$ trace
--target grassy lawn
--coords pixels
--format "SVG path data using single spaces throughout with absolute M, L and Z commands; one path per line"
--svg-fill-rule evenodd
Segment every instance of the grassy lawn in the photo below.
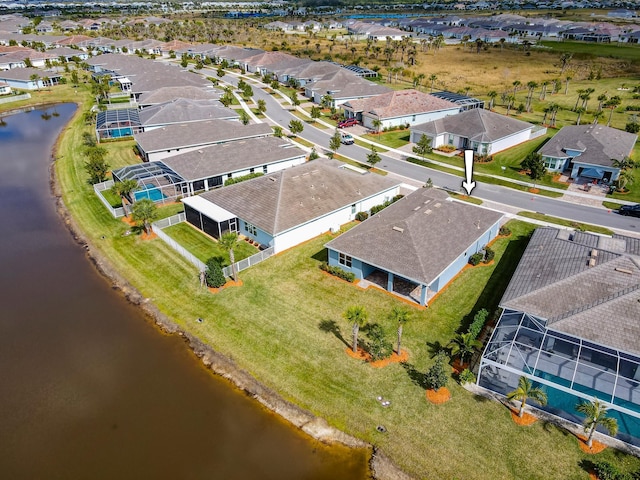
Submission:
M 395 130 L 397 131 L 385 132 L 378 134 L 367 134 L 362 137 L 371 141 L 385 145 L 391 148 L 398 148 L 405 145 L 409 143 L 410 135 L 409 130 Z
M 600 44 L 589 42 L 567 41 L 559 42 L 543 41 L 540 42 L 543 46 L 551 49 L 554 51 L 572 53 L 582 57 L 606 57 L 627 60 L 636 63 L 640 61 L 640 46 L 631 44 L 619 44 L 615 43 L 607 44 Z
M 327 257 L 323 246 L 332 236 L 326 235 L 289 250 L 240 274 L 245 286 L 223 290 L 214 296 L 199 287 L 197 270 L 158 239 L 146 241 L 135 235 L 123 235 L 128 226 L 110 216 L 88 185 L 80 148 L 83 133 L 91 129 L 83 125 L 80 110 L 61 138 L 55 167 L 63 192 L 63 200 L 97 252 L 105 256 L 139 291 L 185 330 L 191 332 L 221 352 L 232 357 L 239 366 L 293 402 L 325 418 L 328 422 L 381 448 L 398 465 L 417 478 L 448 479 L 584 479 L 588 477 L 580 462 L 593 458 L 581 452 L 575 438 L 550 424 L 538 423 L 526 428 L 516 426 L 504 406 L 474 396 L 451 381 L 452 401 L 436 407 L 425 400 L 421 377 L 432 362 L 430 346 L 447 343 L 458 329 L 467 325 L 477 310 L 484 307 L 493 312 L 528 241 L 533 225 L 511 221 L 512 236 L 495 241 L 496 263 L 466 270 L 425 310 L 413 310 L 413 319 L 404 327 L 403 347 L 411 354 L 408 364 L 375 369 L 344 354 L 351 330 L 341 314 L 349 305 L 366 304 L 370 322 L 379 322 L 391 337 L 396 328 L 386 316 L 399 301 L 377 290 L 364 291 L 323 274 L 317 266 Z M 630 468 L 640 468 L 640 460 L 608 449 L 597 457 Z M 380 394 L 393 402 L 389 408 L 382 408 L 375 398 Z M 377 433 L 375 426 L 384 425 L 389 433 Z M 200 316 L 204 323 L 192 321 Z
M 634 202 L 640 202 L 640 168 L 636 168 L 632 170 L 632 172 L 634 178 L 633 182 L 627 185 L 628 192 L 624 193 L 614 192 L 613 194 L 607 195 L 608 198 L 613 199 L 624 200 Z M 637 142 L 631 154 L 631 158 L 637 162 L 640 162 L 640 142 Z
M 228 250 L 221 248 L 215 240 L 184 221 L 183 223 L 171 226 L 163 230 L 167 234 L 203 262 L 205 262 L 212 257 L 218 257 L 222 259 L 222 263 L 225 267 L 230 264 L 229 254 Z M 239 261 L 252 255 L 258 252 L 257 248 L 244 241 L 240 241 L 237 248 L 234 250 L 235 260 Z
M 614 232 L 604 227 L 577 222 L 563 219 L 535 212 L 521 211 L 517 215 L 560 225 L 570 227 L 575 229 L 608 235 L 613 235 Z
M 484 203 L 481 199 L 460 194 L 456 193 L 450 193 L 451 196 L 459 200 L 463 201 L 477 205 L 481 205 Z

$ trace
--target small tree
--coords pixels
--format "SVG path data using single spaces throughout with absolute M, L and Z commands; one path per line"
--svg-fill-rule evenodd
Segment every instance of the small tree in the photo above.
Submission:
M 273 127 L 274 137 L 281 138 L 283 135 L 283 131 L 282 127 L 278 126 L 275 126 Z
M 374 147 L 375 146 L 371 145 L 371 149 L 369 154 L 367 154 L 367 163 L 369 163 L 373 169 L 381 160 L 381 158 L 377 151 Z
M 358 335 L 359 329 L 365 326 L 367 322 L 368 316 L 366 309 L 362 306 L 358 305 L 354 305 L 347 308 L 347 310 L 343 313 L 343 317 L 352 325 L 352 333 L 353 343 L 352 348 L 354 353 L 357 353 L 358 339 Z
M 106 175 L 110 168 L 105 159 L 107 151 L 101 147 L 92 147 L 87 149 L 87 160 L 84 164 L 85 171 L 89 174 L 89 183 L 94 184 L 102 182 L 106 180 Z
M 242 124 L 244 125 L 248 125 L 250 121 L 250 118 L 248 114 L 245 110 L 240 110 L 239 114 L 239 118 Z
M 318 106 L 314 106 L 311 108 L 310 115 L 311 117 L 314 121 L 318 119 L 321 115 L 321 111 L 319 107 Z
M 289 123 L 289 129 L 291 132 L 293 136 L 295 136 L 300 133 L 304 130 L 304 126 L 301 120 L 291 120 Z
M 401 353 L 401 342 L 403 330 L 404 325 L 411 320 L 411 314 L 407 308 L 398 306 L 394 306 L 391 311 L 389 317 L 392 322 L 398 324 L 397 333 L 397 354 L 400 355 Z
M 226 281 L 219 258 L 215 257 L 212 257 L 207 260 L 206 265 L 205 276 L 206 282 L 209 287 L 218 288 L 224 285 Z
M 331 151 L 331 158 L 333 158 L 337 152 L 341 145 L 341 133 L 336 130 L 333 136 L 330 138 L 329 147 Z
M 119 196 L 121 199 L 123 208 L 125 204 L 125 200 L 138 186 L 138 182 L 134 179 L 126 179 L 122 181 L 115 182 L 111 189 L 112 193 Z M 125 217 L 127 216 L 127 211 L 124 207 Z
M 157 216 L 157 205 L 151 200 L 147 198 L 138 201 L 133 205 L 132 212 L 132 219 L 140 226 L 144 229 L 145 233 L 149 234 L 151 223 Z
M 379 118 L 375 118 L 372 122 L 372 124 L 375 130 L 375 132 L 379 134 L 381 130 L 382 123 L 380 119 Z
M 544 177 L 546 173 L 546 168 L 543 160 L 541 154 L 534 152 L 530 152 L 521 163 L 521 167 L 529 172 L 528 174 L 532 180 L 538 180 Z
M 439 351 L 435 358 L 435 362 L 425 374 L 425 379 L 429 388 L 437 392 L 441 388 L 446 387 L 449 377 L 445 369 L 445 366 L 447 362 L 447 356 L 443 351 Z
M 507 394 L 507 399 L 512 400 L 520 401 L 519 417 L 523 417 L 526 402 L 529 398 L 542 406 L 546 405 L 547 401 L 547 395 L 540 387 L 533 387 L 532 382 L 526 376 L 521 376 L 519 379 L 518 386 L 515 390 Z
M 264 99 L 259 99 L 257 102 L 257 108 L 260 113 L 265 113 L 267 109 L 266 102 Z
M 319 156 L 315 148 L 316 147 L 312 147 L 311 151 L 309 154 L 309 161 L 315 160 L 320 157 Z
M 387 339 L 384 329 L 378 324 L 374 324 L 369 327 L 367 334 L 369 340 L 368 350 L 373 360 L 382 360 L 390 357 L 393 351 L 393 346 Z
M 616 420 L 607 416 L 607 406 L 596 397 L 591 402 L 582 402 L 576 406 L 576 410 L 586 416 L 583 424 L 585 433 L 588 433 L 587 445 L 591 448 L 593 436 L 598 426 L 602 425 L 609 433 L 614 438 L 618 430 L 618 425 Z
M 289 97 L 293 106 L 296 107 L 300 105 L 300 100 L 299 100 L 297 92 L 292 92 Z
M 238 234 L 234 232 L 226 232 L 219 238 L 218 242 L 220 246 L 228 250 L 229 254 L 230 262 L 232 269 L 232 276 L 234 281 L 237 281 L 237 274 L 236 270 L 234 250 L 238 244 Z
M 421 135 L 419 141 L 413 146 L 412 150 L 415 154 L 420 156 L 423 160 L 426 160 L 426 155 L 432 151 L 431 144 L 431 138 L 425 135 Z
M 474 354 L 476 350 L 481 347 L 481 342 L 477 340 L 468 332 L 466 333 L 458 334 L 448 345 L 452 357 L 458 357 L 461 366 L 464 365 L 466 359 Z

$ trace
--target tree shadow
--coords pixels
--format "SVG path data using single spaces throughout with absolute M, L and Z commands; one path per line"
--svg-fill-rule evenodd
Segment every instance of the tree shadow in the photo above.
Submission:
M 317 252 L 311 256 L 311 258 L 319 262 L 327 262 L 328 260 L 328 253 L 326 248 L 323 248 L 323 249 Z
M 348 347 L 351 346 L 344 338 L 341 332 L 340 328 L 337 324 L 335 320 L 326 319 L 319 322 L 318 326 L 320 330 L 326 333 L 332 333 L 334 336 Z
M 412 382 L 417 386 L 426 390 L 428 386 L 427 382 L 426 375 L 415 368 L 414 365 L 407 362 L 400 363 L 407 373 Z
M 594 472 L 595 468 L 595 463 L 592 461 L 588 459 L 582 459 L 578 464 L 581 469 L 588 473 Z
M 447 352 L 448 349 L 444 345 L 439 342 L 441 341 L 436 341 L 434 342 L 426 342 L 427 348 L 428 348 L 429 356 L 432 360 L 439 352 L 443 351 Z

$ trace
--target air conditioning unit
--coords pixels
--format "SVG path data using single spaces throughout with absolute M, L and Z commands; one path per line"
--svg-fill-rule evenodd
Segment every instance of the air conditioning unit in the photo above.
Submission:
M 333 234 L 338 233 L 340 230 L 340 226 L 333 226 L 331 227 L 330 228 L 330 232 Z

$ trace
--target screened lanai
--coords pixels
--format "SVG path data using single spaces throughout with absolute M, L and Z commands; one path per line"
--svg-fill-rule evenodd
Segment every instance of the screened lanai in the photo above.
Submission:
M 107 139 L 111 139 L 131 136 L 135 133 L 139 132 L 141 124 L 138 111 L 137 109 L 119 109 L 115 110 L 109 110 L 98 112 L 96 119 L 96 134 L 99 141 Z
M 123 181 L 129 179 L 133 179 L 137 181 L 140 188 L 133 192 L 131 200 L 133 202 L 146 198 L 158 203 L 166 203 L 175 202 L 179 196 L 189 195 L 188 183 L 184 179 L 163 163 L 159 161 L 136 164 L 124 167 L 113 171 L 112 175 L 115 182 Z
M 595 397 L 609 404 L 610 415 L 618 420 L 619 428 L 618 438 L 640 447 L 640 357 L 632 354 L 611 348 L 548 328 L 546 320 L 518 311 L 505 309 L 502 314 L 481 359 L 478 377 L 479 385 L 502 394 L 515 390 L 520 376 L 527 376 L 544 389 L 548 397 L 548 404 L 542 409 L 581 424 L 583 418 L 576 414 L 575 405 L 582 401 L 589 401 Z

